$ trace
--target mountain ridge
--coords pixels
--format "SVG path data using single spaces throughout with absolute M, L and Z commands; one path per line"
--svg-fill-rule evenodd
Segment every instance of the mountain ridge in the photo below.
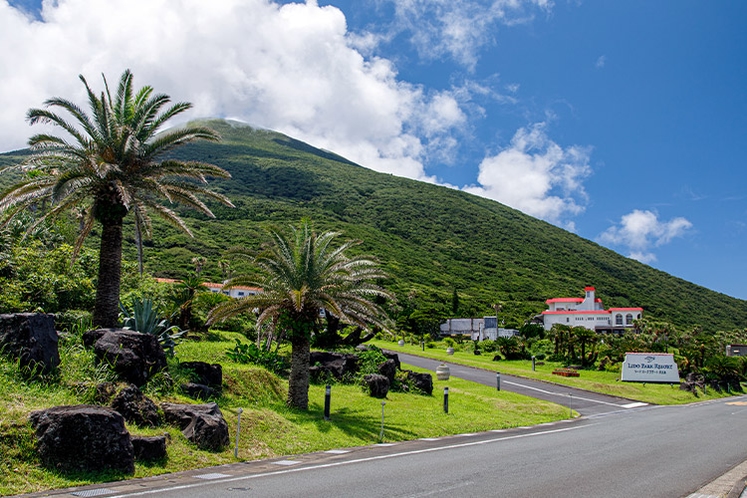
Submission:
M 489 199 L 453 189 L 370 170 L 343 157 L 273 131 L 224 120 L 201 120 L 224 137 L 220 143 L 201 142 L 189 144 L 172 152 L 177 158 L 210 162 L 230 171 L 232 179 L 211 181 L 211 186 L 229 197 L 237 208 L 210 205 L 216 216 L 214 221 L 188 210 L 179 210 L 196 236 L 192 240 L 165 225 L 157 224 L 145 251 L 145 266 L 157 276 L 181 278 L 191 269 L 193 256 L 206 257 L 205 277 L 215 280 L 223 278 L 216 262 L 232 244 L 258 247 L 265 239 L 264 226 L 296 224 L 302 217 L 310 218 L 317 229 L 343 232 L 343 238 L 361 239 L 360 251 L 375 255 L 391 277 L 384 284 L 396 293 L 398 301 L 391 312 L 406 317 L 416 310 L 436 320 L 450 316 L 494 315 L 493 304 L 503 303 L 501 315 L 507 326 L 517 326 L 546 308 L 544 301 L 550 298 L 582 296 L 584 286 L 593 285 L 606 307 L 642 306 L 646 317 L 668 321 L 680 327 L 701 326 L 710 331 L 743 328 L 747 322 L 747 302 L 700 286 L 625 257 L 594 242 Z M 459 299 L 459 311 L 452 312 L 452 299 L 455 288 Z M 134 244 L 126 244 L 125 256 L 134 260 Z M 251 271 L 238 265 L 236 271 Z M 0 162 L 10 160 L 7 153 Z

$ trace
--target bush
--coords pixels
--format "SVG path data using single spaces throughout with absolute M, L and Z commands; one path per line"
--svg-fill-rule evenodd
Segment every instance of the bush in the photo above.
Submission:
M 360 379 L 367 374 L 374 374 L 378 373 L 378 367 L 387 360 L 381 349 L 375 346 L 370 345 L 367 350 L 358 352 L 357 354 L 358 362 L 358 376 Z
M 67 310 L 56 314 L 55 315 L 55 329 L 61 332 L 81 337 L 82 333 L 93 328 L 92 317 L 92 313 L 86 310 Z
M 226 352 L 226 356 L 237 363 L 248 364 L 254 364 L 265 368 L 279 375 L 284 375 L 290 367 L 289 363 L 286 358 L 273 351 L 267 350 L 260 348 L 254 343 L 242 343 L 239 339 L 235 339 L 236 343 L 234 347 Z
M 132 300 L 131 307 L 131 311 L 126 308 L 120 303 L 120 307 L 124 318 L 123 328 L 146 334 L 150 334 L 156 336 L 159 342 L 169 356 L 174 356 L 174 348 L 178 342 L 187 332 L 179 329 L 176 325 L 171 325 L 168 319 L 161 317 L 159 312 L 151 299 L 147 298 L 137 299 Z
M 496 342 L 492 340 L 488 339 L 481 341 L 479 344 L 481 350 L 487 353 L 490 353 L 498 351 L 498 348 Z

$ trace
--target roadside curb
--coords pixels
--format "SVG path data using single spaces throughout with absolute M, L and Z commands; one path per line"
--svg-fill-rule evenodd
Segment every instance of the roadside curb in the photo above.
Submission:
M 740 498 L 744 491 L 747 485 L 747 460 L 734 467 L 724 474 L 687 497 L 688 498 Z

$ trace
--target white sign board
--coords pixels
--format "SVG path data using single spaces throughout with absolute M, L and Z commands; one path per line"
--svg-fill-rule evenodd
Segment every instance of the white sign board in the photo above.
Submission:
M 625 359 L 622 368 L 621 380 L 633 382 L 646 382 L 679 383 L 680 381 L 677 365 L 672 354 L 656 353 L 626 353 Z

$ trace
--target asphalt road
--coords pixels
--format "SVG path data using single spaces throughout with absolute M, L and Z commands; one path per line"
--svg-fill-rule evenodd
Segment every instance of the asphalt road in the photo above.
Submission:
M 647 405 L 646 404 L 622 398 L 605 395 L 544 382 L 500 374 L 500 389 L 528 396 L 553 402 L 571 408 L 584 416 L 591 416 L 605 414 L 621 410 L 627 410 Z M 447 363 L 452 376 L 492 386 L 497 386 L 497 373 L 451 363 Z M 397 353 L 401 362 L 411 365 L 435 371 L 441 361 L 401 353 Z
M 388 497 L 550 497 L 667 498 L 687 496 L 747 458 L 747 396 L 680 406 L 653 406 L 612 412 L 600 417 L 586 418 L 535 427 L 406 442 L 388 446 L 376 445 L 262 461 L 236 464 L 171 475 L 49 493 L 58 496 L 97 496 L 116 497 L 153 496 L 170 498 L 219 497 Z

